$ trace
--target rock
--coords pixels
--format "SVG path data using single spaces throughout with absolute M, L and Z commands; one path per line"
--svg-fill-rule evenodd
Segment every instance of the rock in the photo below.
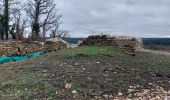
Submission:
M 73 64 L 76 66 L 77 66 L 80 64 L 78 63 Z
M 98 64 L 100 64 L 100 62 L 95 62 Z
M 75 90 L 73 90 L 72 93 L 75 94 L 78 92 Z
M 43 70 L 43 73 L 45 73 L 49 70 Z
M 105 98 L 109 98 L 109 95 L 105 94 L 102 96 Z
M 85 70 L 87 69 L 83 68 L 81 69 Z
M 66 83 L 65 85 L 65 89 L 70 89 L 72 86 L 72 84 L 70 83 Z
M 113 95 L 109 95 L 109 98 L 113 98 L 114 96 Z
M 147 83 L 151 86 L 153 86 L 153 83 Z
M 122 96 L 123 94 L 120 92 L 118 92 L 118 96 Z

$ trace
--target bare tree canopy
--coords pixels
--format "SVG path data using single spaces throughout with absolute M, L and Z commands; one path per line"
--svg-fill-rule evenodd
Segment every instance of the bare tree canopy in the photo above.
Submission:
M 66 40 L 67 39 L 70 37 L 69 32 L 65 30 L 59 31 L 54 29 L 54 30 L 51 31 L 50 37 L 56 38 L 54 37 L 59 37 Z
M 55 2 L 53 1 L 55 0 L 28 0 L 26 4 L 25 5 L 25 10 L 27 14 L 28 15 L 31 22 L 32 33 L 32 37 L 34 41 L 35 40 L 39 38 L 40 36 L 41 34 L 44 39 L 48 31 L 54 27 L 54 23 L 58 22 L 61 17 L 61 15 L 57 15 L 57 11 Z M 41 19 L 40 17 L 41 15 Z
M 58 14 L 58 10 L 54 1 L 55 0 L 28 0 L 23 3 L 21 3 L 21 0 L 0 0 L 0 39 L 4 40 L 4 37 L 7 41 L 9 38 L 9 37 L 13 39 L 14 40 L 19 39 L 16 37 L 20 36 L 20 37 L 19 41 L 23 35 L 24 35 L 26 30 L 30 30 L 31 28 L 31 33 L 25 33 L 30 36 L 31 36 L 32 40 L 46 39 L 45 38 L 46 36 L 51 34 L 51 32 L 55 33 L 56 34 L 58 33 L 59 25 L 61 24 L 60 20 L 62 16 L 63 15 Z

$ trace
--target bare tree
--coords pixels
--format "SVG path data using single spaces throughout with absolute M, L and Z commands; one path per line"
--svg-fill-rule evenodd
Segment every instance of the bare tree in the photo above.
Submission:
M 50 37 L 56 38 L 54 37 L 59 37 L 66 40 L 67 39 L 70 37 L 69 32 L 65 30 L 59 31 L 58 30 L 56 31 L 55 29 L 51 31 L 53 32 L 50 34 Z
M 61 17 L 57 16 L 56 18 L 56 3 L 55 5 L 54 0 L 28 0 L 26 4 L 25 5 L 25 10 L 31 21 L 32 34 L 33 40 L 37 40 L 40 35 L 41 30 L 42 30 L 42 34 L 44 38 L 47 32 L 48 31 L 53 27 L 52 24 L 53 23 Z M 40 17 L 41 15 L 41 19 Z
M 15 27 L 14 26 L 15 34 L 12 35 L 16 35 L 22 37 L 23 37 L 25 29 L 28 27 L 27 24 L 28 18 L 27 17 L 21 18 L 23 17 L 22 14 L 23 14 L 21 9 L 17 8 L 19 9 L 16 9 L 15 13 L 13 13 L 13 24 Z M 21 40 L 21 39 L 22 38 L 18 39 Z
M 20 27 L 20 34 L 23 38 L 24 36 L 24 34 L 27 27 L 28 29 L 28 27 L 27 23 L 28 19 L 23 19 L 23 20 Z
M 20 27 L 21 15 L 21 10 L 19 9 L 18 8 L 15 14 L 14 12 L 14 22 L 16 25 L 16 33 L 20 33 Z
M 59 30 L 60 23 L 61 25 L 62 23 L 58 20 L 56 20 L 53 24 L 52 22 L 53 29 L 52 27 L 50 37 L 56 38 L 54 37 L 59 37 L 66 40 L 67 39 L 71 36 L 70 35 L 68 31 L 64 30 Z
M 59 27 L 59 23 L 60 25 L 59 21 L 62 16 L 60 15 L 55 15 L 57 14 L 55 9 L 53 7 L 50 11 L 49 9 L 49 12 L 48 12 L 44 21 L 42 24 L 42 33 L 43 37 L 42 35 L 43 39 L 45 39 L 46 35 L 48 32 L 56 27 Z

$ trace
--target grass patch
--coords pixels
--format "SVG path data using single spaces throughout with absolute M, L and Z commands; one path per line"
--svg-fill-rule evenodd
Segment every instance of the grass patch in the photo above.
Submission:
M 170 56 L 158 55 L 147 53 L 141 53 L 143 52 L 137 53 L 138 54 L 134 57 L 133 57 L 124 53 L 119 49 L 115 47 L 111 46 L 82 46 L 80 47 L 68 50 L 63 50 L 58 52 L 62 55 L 62 56 L 66 58 L 83 57 L 89 57 L 93 58 L 101 56 L 108 59 L 105 60 L 118 60 L 122 62 L 122 64 L 133 66 L 138 66 L 136 65 L 143 66 L 147 66 L 159 69 L 163 67 L 170 67 Z
M 82 47 L 75 48 L 68 50 L 61 51 L 58 53 L 61 53 L 64 57 L 68 58 L 75 57 L 92 57 L 102 55 L 102 56 L 113 57 L 119 57 L 117 58 L 121 57 L 125 57 L 128 55 L 124 55 L 120 50 L 121 49 L 115 48 L 112 46 L 80 46 Z

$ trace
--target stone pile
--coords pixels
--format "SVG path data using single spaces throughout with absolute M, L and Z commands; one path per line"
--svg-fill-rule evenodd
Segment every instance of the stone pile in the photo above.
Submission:
M 142 48 L 142 43 L 141 39 L 134 38 L 130 37 L 122 36 L 113 36 L 113 37 L 106 35 L 92 35 L 94 36 L 90 36 L 85 40 L 78 44 L 81 46 L 82 45 L 110 45 L 118 47 L 124 52 L 131 55 L 135 55 L 136 52 L 142 50 L 143 46 Z
M 43 51 L 45 48 L 41 43 L 37 42 L 20 42 L 13 41 L 9 42 L 0 42 L 0 56 L 5 55 L 9 55 L 24 54 L 28 54 L 33 53 L 39 51 Z
M 59 49 L 67 49 L 71 47 L 71 45 L 62 39 L 58 37 L 54 38 L 51 38 L 46 40 L 45 45 L 45 46 L 47 49 L 47 50 L 51 52 L 51 51 L 55 51 Z
M 64 49 L 69 48 L 69 44 L 63 40 L 59 38 L 51 38 L 53 39 L 49 39 L 45 42 L 35 42 L 37 41 L 27 42 L 16 41 L 6 42 L 0 42 L 0 56 L 7 55 L 25 54 L 30 54 L 36 52 L 43 51 L 47 50 L 51 52 L 51 51 L 55 51 L 59 49 Z

